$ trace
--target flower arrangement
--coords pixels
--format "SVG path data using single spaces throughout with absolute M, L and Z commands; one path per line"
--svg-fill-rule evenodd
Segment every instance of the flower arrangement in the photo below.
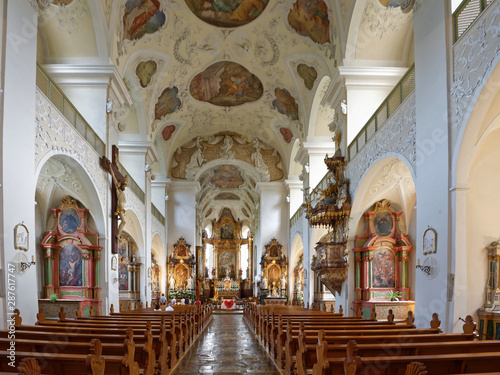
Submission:
M 58 297 L 54 292 L 50 297 L 50 301 L 51 303 L 55 303 L 57 301 Z
M 194 293 L 190 292 L 192 291 L 184 290 L 174 290 L 176 291 L 171 291 L 168 296 L 169 300 L 176 299 L 181 299 L 190 298 L 188 299 L 193 300 L 196 298 Z
M 388 291 L 386 295 L 386 299 L 390 301 L 399 301 L 401 297 L 402 299 L 402 294 L 400 291 L 396 291 L 390 290 L 392 291 Z

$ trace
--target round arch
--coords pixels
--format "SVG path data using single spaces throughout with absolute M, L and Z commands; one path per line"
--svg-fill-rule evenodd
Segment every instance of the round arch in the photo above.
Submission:
M 488 265 L 486 247 L 500 238 L 500 218 L 495 214 L 500 208 L 500 177 L 498 173 L 490 173 L 500 168 L 500 150 L 498 146 L 500 139 L 500 65 L 497 58 L 497 64 L 481 89 L 476 92 L 471 101 L 456 141 L 452 162 L 452 187 L 451 191 L 452 213 L 452 227 L 451 246 L 454 250 L 452 257 L 452 269 L 456 276 L 455 289 L 461 292 L 454 297 L 453 313 L 454 321 L 464 314 L 474 312 L 475 320 L 477 309 L 483 307 Z

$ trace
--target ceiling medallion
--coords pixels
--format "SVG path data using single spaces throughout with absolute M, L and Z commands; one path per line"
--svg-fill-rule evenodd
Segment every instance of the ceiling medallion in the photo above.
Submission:
M 136 40 L 141 38 L 146 34 L 151 34 L 157 31 L 165 23 L 166 17 L 164 12 L 160 11 L 160 5 L 159 0 L 146 0 L 142 1 L 128 0 L 125 4 L 125 11 L 123 17 L 123 39 Z
M 199 101 L 206 102 L 219 106 L 227 107 L 240 105 L 249 102 L 253 102 L 259 99 L 263 93 L 263 88 L 262 83 L 258 77 L 251 73 L 244 67 L 237 63 L 226 61 L 221 61 L 210 66 L 193 78 L 190 84 L 190 92 L 193 98 Z
M 267 5 L 269 0 L 213 0 L 209 1 L 205 0 L 185 0 L 186 4 L 195 15 L 200 19 L 212 25 L 220 27 L 237 27 L 247 24 L 257 18 L 263 12 Z

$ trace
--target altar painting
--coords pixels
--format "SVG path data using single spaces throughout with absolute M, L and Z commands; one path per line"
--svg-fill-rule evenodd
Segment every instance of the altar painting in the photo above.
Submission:
M 226 275 L 231 278 L 235 278 L 235 256 L 232 252 L 228 251 L 223 251 L 219 256 L 219 277 L 225 277 Z
M 394 277 L 395 273 L 395 262 L 394 255 L 390 249 L 386 248 L 380 248 L 379 250 L 375 251 L 373 255 L 372 268 L 372 286 L 375 288 L 395 288 L 395 281 Z
M 119 263 L 118 271 L 119 273 L 119 290 L 128 291 L 128 270 L 127 266 L 123 263 Z
M 234 229 L 232 225 L 228 224 L 224 224 L 221 229 L 221 239 L 234 239 Z
M 82 258 L 80 249 L 76 246 L 71 244 L 63 247 L 60 252 L 59 257 L 59 286 L 83 286 L 82 269 Z
M 75 233 L 77 231 L 80 224 L 80 218 L 76 209 L 70 208 L 62 211 L 62 212 L 59 218 L 59 224 L 61 229 L 64 233 L 71 234 Z
M 389 236 L 392 232 L 393 227 L 394 223 L 393 218 L 391 212 L 387 211 L 381 211 L 377 212 L 373 221 L 374 228 L 377 235 L 382 236 Z
M 221 27 L 232 27 L 244 25 L 250 22 L 259 16 L 267 6 L 269 0 L 185 0 L 186 4 L 195 15 L 200 19 L 214 26 Z
M 176 266 L 175 271 L 175 278 L 176 284 L 175 284 L 177 289 L 185 289 L 187 285 L 187 281 L 189 277 L 190 277 L 188 268 L 185 266 L 180 264 Z
M 156 32 L 165 22 L 165 14 L 160 9 L 160 4 L 159 0 L 128 0 L 125 4 L 125 12 L 123 18 L 123 34 L 124 39 L 135 40 L 139 39 L 146 34 L 150 34 Z
M 269 285 L 273 285 L 273 283 L 277 283 L 275 284 L 278 285 L 280 284 L 281 274 L 280 268 L 276 265 L 273 265 L 269 267 L 268 272 L 268 279 Z

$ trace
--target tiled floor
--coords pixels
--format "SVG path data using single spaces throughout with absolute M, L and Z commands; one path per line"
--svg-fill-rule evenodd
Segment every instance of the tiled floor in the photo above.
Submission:
M 214 315 L 212 321 L 195 343 L 190 349 L 172 375 L 217 374 L 233 375 L 248 374 L 263 374 L 276 375 L 280 374 L 254 335 L 244 321 L 242 315 Z

